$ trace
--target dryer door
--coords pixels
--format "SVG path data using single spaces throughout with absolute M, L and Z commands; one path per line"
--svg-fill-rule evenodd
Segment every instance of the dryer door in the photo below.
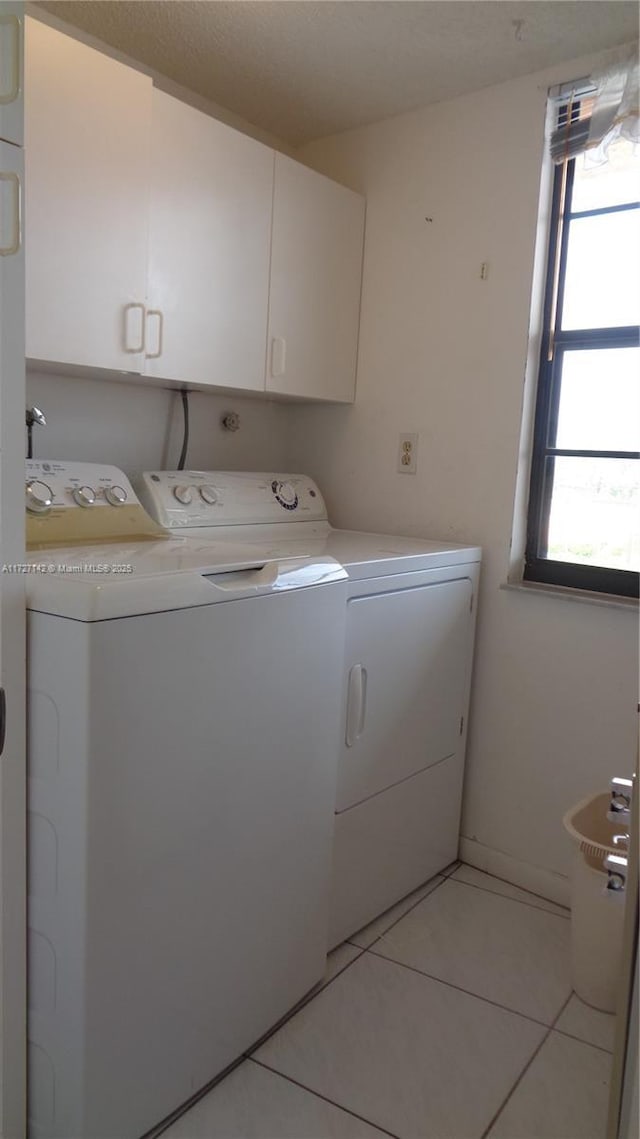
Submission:
M 352 598 L 347 606 L 347 628 L 345 724 L 336 809 L 341 812 L 455 753 L 459 744 L 473 623 L 471 611 L 472 583 L 466 578 Z

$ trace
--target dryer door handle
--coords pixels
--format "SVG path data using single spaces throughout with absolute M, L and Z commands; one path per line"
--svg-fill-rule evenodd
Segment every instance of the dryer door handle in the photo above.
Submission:
M 361 664 L 356 664 L 350 669 L 348 683 L 347 713 L 346 724 L 346 745 L 351 748 L 361 736 L 364 730 L 366 711 L 367 669 Z

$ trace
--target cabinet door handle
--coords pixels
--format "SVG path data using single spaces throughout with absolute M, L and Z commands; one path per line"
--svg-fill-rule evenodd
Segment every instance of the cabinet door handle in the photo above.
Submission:
M 4 213 L 3 209 L 5 194 L 11 193 L 11 204 L 5 217 L 10 216 L 10 230 L 7 244 L 0 245 L 0 256 L 9 256 L 15 254 L 19 251 L 21 243 L 21 191 L 20 180 L 17 174 L 13 172 L 0 172 L 0 224 Z
M 345 740 L 347 746 L 352 747 L 360 737 L 364 730 L 366 711 L 367 670 L 360 663 L 352 667 L 349 673 L 348 688 L 346 733 Z
M 6 38 L 10 39 L 8 51 L 4 55 L 4 59 L 8 61 L 9 65 L 7 69 L 8 85 L 6 89 L 0 92 L 0 105 L 5 105 L 15 101 L 20 93 L 20 23 L 18 17 L 14 15 L 0 15 L 0 54 L 2 54 L 2 47 L 6 42 Z
M 149 309 L 146 314 L 147 320 L 153 317 L 157 317 L 158 325 L 157 348 L 156 352 L 146 352 L 145 354 L 147 359 L 154 359 L 158 358 L 162 355 L 163 347 L 163 314 L 161 310 L 155 310 Z
M 137 303 L 130 303 L 124 306 L 124 348 L 125 352 L 133 354 L 138 354 L 145 351 L 145 309 L 143 304 Z M 139 314 L 139 322 L 133 319 L 134 313 Z M 137 332 L 138 343 L 132 341 Z
M 271 361 L 270 368 L 272 377 L 276 378 L 285 375 L 286 357 L 286 340 L 283 338 L 273 338 L 271 345 Z

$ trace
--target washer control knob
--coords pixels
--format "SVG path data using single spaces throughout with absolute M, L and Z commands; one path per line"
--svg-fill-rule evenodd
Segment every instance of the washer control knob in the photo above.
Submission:
M 108 503 L 113 506 L 123 506 L 127 499 L 127 494 L 124 488 L 117 485 L 113 485 L 105 488 L 105 497 Z
M 200 496 L 205 503 L 212 505 L 216 503 L 218 499 L 217 491 L 211 485 L 201 485 L 199 489 Z
M 174 487 L 173 494 L 176 500 L 183 505 L 189 505 L 192 501 L 192 488 L 185 485 L 179 485 Z
M 76 504 L 81 507 L 89 507 L 95 504 L 96 498 L 95 490 L 88 486 L 73 487 L 72 496 Z
M 53 503 L 53 493 L 50 487 L 40 480 L 34 479 L 27 482 L 26 487 L 26 508 L 29 513 L 45 513 L 49 511 Z

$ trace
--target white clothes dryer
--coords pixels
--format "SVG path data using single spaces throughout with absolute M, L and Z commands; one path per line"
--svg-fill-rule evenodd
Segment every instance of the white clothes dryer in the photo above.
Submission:
M 33 547 L 27 559 L 29 703 L 29 1132 L 32 1139 L 136 1139 L 173 1112 L 256 1042 L 321 978 L 324 972 L 347 573 L 329 556 L 275 559 L 259 546 L 170 536 L 151 523 L 124 474 L 113 467 L 53 462 L 28 462 L 28 529 Z
M 454 860 L 457 855 L 473 648 L 481 551 L 478 547 L 331 528 L 320 489 L 309 477 L 291 474 L 206 471 L 156 472 L 145 473 L 137 484 L 140 496 L 152 516 L 175 533 L 214 534 L 219 540 L 263 542 L 272 557 L 331 556 L 344 566 L 349 576 L 333 859 L 328 946 L 338 944 Z

